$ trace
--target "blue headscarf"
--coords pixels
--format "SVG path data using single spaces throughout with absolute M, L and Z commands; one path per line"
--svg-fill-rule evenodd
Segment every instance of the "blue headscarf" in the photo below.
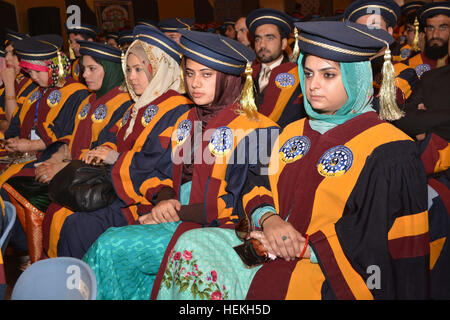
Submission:
M 363 113 L 371 111 L 376 111 L 372 108 L 373 92 L 373 81 L 370 61 L 354 62 L 340 62 L 341 74 L 344 86 L 348 96 L 346 103 L 333 115 L 323 114 L 316 112 L 312 107 L 306 97 L 305 90 L 305 78 L 303 65 L 302 63 L 304 55 L 300 54 L 298 61 L 298 66 L 301 90 L 302 90 L 305 110 L 310 120 L 310 124 L 311 128 L 323 134 L 327 131 Z

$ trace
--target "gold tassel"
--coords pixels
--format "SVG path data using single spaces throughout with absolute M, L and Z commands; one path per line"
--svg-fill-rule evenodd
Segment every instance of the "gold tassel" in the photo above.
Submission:
M 254 92 L 254 86 L 252 74 L 253 70 L 250 62 L 247 62 L 245 72 L 246 76 L 246 80 L 243 88 L 240 101 L 240 105 L 241 109 L 250 120 L 256 120 L 258 117 L 257 107 L 255 103 Z
M 58 81 L 57 86 L 59 87 L 63 87 L 65 83 L 65 78 L 64 65 L 62 59 L 61 53 L 59 49 L 58 50 L 57 54 L 58 56 Z
M 290 57 L 290 61 L 294 63 L 297 63 L 298 58 L 300 53 L 298 41 L 298 30 L 295 26 L 294 29 L 294 33 L 295 43 L 293 51 Z
M 385 52 L 384 57 L 384 63 L 382 69 L 382 82 L 380 90 L 380 95 L 379 106 L 380 104 L 379 117 L 380 119 L 390 121 L 397 120 L 404 116 L 404 112 L 400 110 L 397 104 L 396 100 L 395 77 L 395 71 L 391 59 L 392 59 L 391 52 L 388 46 Z
M 255 90 L 253 80 L 253 70 L 250 61 L 230 44 L 226 41 L 222 39 L 221 41 L 223 42 L 242 57 L 247 61 L 245 70 L 246 80 L 243 87 L 241 94 L 240 105 L 240 109 L 236 112 L 246 115 L 248 119 L 255 121 L 259 120 L 258 119 L 258 111 L 257 107 L 255 103 L 255 96 L 254 94 Z
M 70 40 L 68 40 L 69 44 L 69 58 L 71 61 L 76 59 L 75 54 L 71 46 L 71 44 Z
M 184 79 L 184 73 L 183 69 L 184 63 L 184 57 L 181 58 L 180 67 L 180 80 L 179 93 L 183 94 L 187 92 L 186 91 Z
M 419 23 L 417 17 L 416 15 L 414 23 L 415 30 L 415 34 L 413 42 L 412 47 L 414 51 L 420 51 L 420 47 L 418 46 L 419 40 Z

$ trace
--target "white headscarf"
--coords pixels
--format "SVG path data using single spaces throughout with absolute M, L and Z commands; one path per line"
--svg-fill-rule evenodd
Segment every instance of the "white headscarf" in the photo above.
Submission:
M 125 138 L 132 132 L 137 114 L 139 109 L 146 106 L 169 90 L 174 90 L 180 93 L 184 93 L 182 85 L 180 66 L 173 58 L 164 51 L 157 47 L 136 39 L 128 49 L 122 61 L 122 65 L 125 76 L 127 88 L 131 96 L 135 102 L 130 115 L 130 124 L 125 134 Z M 127 78 L 126 71 L 127 66 L 126 63 L 128 56 L 131 52 L 143 61 L 145 65 L 151 64 L 152 70 L 151 78 L 147 67 L 145 71 L 150 81 L 148 85 L 141 96 L 137 96 Z

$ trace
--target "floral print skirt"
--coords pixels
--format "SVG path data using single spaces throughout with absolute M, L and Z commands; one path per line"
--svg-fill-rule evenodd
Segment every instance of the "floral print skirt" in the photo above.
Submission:
M 234 230 L 217 228 L 203 228 L 187 231 L 181 235 L 170 254 L 157 298 L 161 300 L 190 300 L 194 299 L 209 300 L 241 300 L 245 299 L 254 276 L 260 267 L 248 268 L 243 264 L 240 258 L 235 252 L 233 247 L 242 243 L 236 236 Z

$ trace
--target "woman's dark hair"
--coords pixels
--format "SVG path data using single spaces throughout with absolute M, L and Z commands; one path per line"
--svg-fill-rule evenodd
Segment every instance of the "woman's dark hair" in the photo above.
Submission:
M 222 73 L 224 72 L 217 71 L 216 80 L 214 101 L 211 104 L 211 106 L 228 106 L 239 101 L 244 81 L 243 77 Z M 187 85 L 186 78 L 186 59 L 183 59 L 182 64 L 184 83 L 186 90 L 189 96 L 189 89 Z

